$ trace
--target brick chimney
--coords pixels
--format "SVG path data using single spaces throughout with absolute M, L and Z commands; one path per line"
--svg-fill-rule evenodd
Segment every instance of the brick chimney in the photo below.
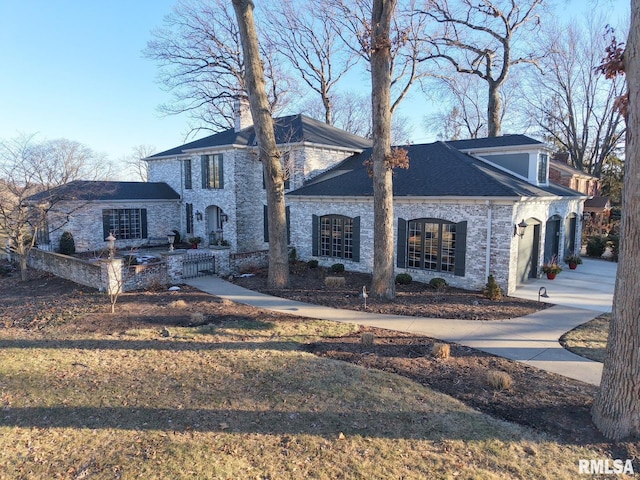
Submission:
M 234 127 L 235 133 L 245 128 L 249 127 L 253 125 L 253 121 L 250 109 L 249 101 L 247 97 L 243 96 L 238 98 L 234 101 Z

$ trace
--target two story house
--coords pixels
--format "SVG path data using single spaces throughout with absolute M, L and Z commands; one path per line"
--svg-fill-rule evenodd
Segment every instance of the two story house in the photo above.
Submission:
M 482 289 L 491 273 L 507 293 L 515 290 L 517 284 L 539 275 L 541 263 L 579 250 L 583 205 L 588 196 L 549 180 L 549 159 L 552 153 L 546 145 L 521 134 L 498 137 L 405 146 L 409 159 L 409 168 L 394 171 L 394 212 L 397 273 L 408 272 L 419 281 L 443 276 L 449 284 L 470 289 Z M 185 238 L 201 236 L 204 245 L 229 245 L 229 253 L 248 253 L 268 249 L 266 195 L 251 116 L 239 112 L 234 128 L 149 156 L 149 183 L 126 182 L 117 189 L 117 198 L 106 189 L 101 197 L 86 201 L 91 210 L 92 223 L 79 222 L 81 211 L 67 212 L 68 227 L 84 248 L 104 247 L 104 237 L 113 232 L 118 247 L 146 245 L 175 229 Z M 371 142 L 300 114 L 275 119 L 275 134 L 286 174 L 286 195 L 289 242 L 303 260 L 316 259 L 323 265 L 343 262 L 348 270 L 371 272 L 373 264 L 373 188 L 365 163 L 371 156 Z

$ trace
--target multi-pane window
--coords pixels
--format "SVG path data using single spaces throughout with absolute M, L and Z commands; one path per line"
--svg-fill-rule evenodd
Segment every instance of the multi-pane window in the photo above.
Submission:
M 455 264 L 456 224 L 443 221 L 435 221 L 430 220 L 416 220 L 408 222 L 408 236 L 407 241 L 408 267 L 434 271 L 454 272 Z
M 321 217 L 320 219 L 319 256 L 349 259 L 353 259 L 353 219 L 348 217 L 330 215 Z
M 184 170 L 184 183 L 185 189 L 192 189 L 192 165 L 190 157 L 189 159 L 185 159 L 183 164 Z
M 139 239 L 146 238 L 146 209 L 103 209 L 103 222 L 105 238 L 111 233 L 119 240 L 134 239 Z
M 186 219 L 186 233 L 193 233 L 194 229 L 193 228 L 193 204 L 191 203 L 186 203 L 185 209 Z
M 548 180 L 547 181 L 547 177 L 548 159 L 547 154 L 539 154 L 538 163 L 538 184 L 546 184 Z
M 202 165 L 202 189 L 222 189 L 224 185 L 223 182 L 223 154 L 213 154 L 211 155 L 204 155 L 201 157 Z

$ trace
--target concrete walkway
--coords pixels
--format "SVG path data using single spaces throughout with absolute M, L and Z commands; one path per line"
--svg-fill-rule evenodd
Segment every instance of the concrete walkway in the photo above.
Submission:
M 591 384 L 599 385 L 603 365 L 573 354 L 562 348 L 558 342 L 559 337 L 569 330 L 598 316 L 601 311 L 557 305 L 524 317 L 506 320 L 488 321 L 449 320 L 378 314 L 313 305 L 271 296 L 246 289 L 216 277 L 202 277 L 187 281 L 188 284 L 206 292 L 232 301 L 278 312 L 310 318 L 330 320 L 419 334 L 471 347 Z M 549 289 L 549 296 L 554 294 L 554 289 Z M 536 298 L 538 290 L 534 285 Z M 551 297 L 550 301 L 559 299 Z

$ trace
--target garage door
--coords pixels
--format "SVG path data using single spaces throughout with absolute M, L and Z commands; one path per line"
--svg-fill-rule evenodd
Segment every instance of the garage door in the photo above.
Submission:
M 553 215 L 546 223 L 545 244 L 543 261 L 546 262 L 550 261 L 554 256 L 558 256 L 559 252 L 560 229 L 561 219 L 558 215 Z

